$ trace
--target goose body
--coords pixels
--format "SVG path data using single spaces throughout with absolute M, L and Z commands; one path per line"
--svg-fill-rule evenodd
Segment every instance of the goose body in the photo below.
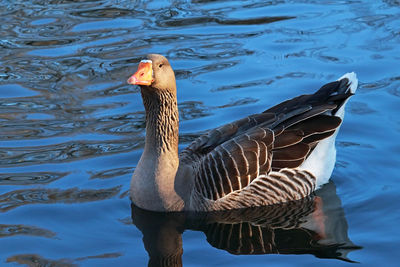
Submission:
M 336 81 L 326 84 L 313 94 L 299 96 L 281 103 L 264 111 L 219 127 L 198 138 L 178 155 L 179 121 L 174 73 L 167 59 L 161 55 L 151 54 L 140 62 L 137 72 L 128 79 L 128 83 L 139 85 L 146 112 L 146 138 L 144 150 L 132 176 L 130 192 L 133 203 L 141 208 L 156 211 L 180 211 L 184 210 L 203 211 L 225 210 L 268 205 L 297 200 L 303 198 L 328 181 L 333 170 L 336 156 L 335 139 L 343 119 L 345 103 L 356 91 L 358 82 L 355 73 L 347 73 Z

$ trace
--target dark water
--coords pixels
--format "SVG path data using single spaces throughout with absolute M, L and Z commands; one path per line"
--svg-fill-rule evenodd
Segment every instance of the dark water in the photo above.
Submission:
M 394 1 L 170 1 L 3 1 L 0 7 L 0 265 L 57 266 L 142 266 L 148 263 L 182 263 L 186 266 L 255 266 L 354 265 L 353 261 L 368 266 L 398 266 L 400 207 L 399 157 L 400 57 L 400 1 Z M 130 206 L 128 193 L 130 177 L 141 154 L 144 135 L 144 114 L 138 88 L 126 84 L 126 78 L 135 71 L 138 61 L 150 51 L 167 55 L 176 72 L 181 123 L 181 148 L 206 130 L 256 112 L 290 97 L 310 92 L 350 71 L 355 71 L 360 81 L 360 88 L 348 104 L 345 120 L 337 140 L 337 163 L 330 182 L 313 196 L 298 203 L 246 211 L 199 216 L 149 213 Z

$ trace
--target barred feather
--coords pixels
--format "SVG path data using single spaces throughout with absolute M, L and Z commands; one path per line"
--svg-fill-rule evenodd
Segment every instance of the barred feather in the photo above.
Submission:
M 334 114 L 352 94 L 350 88 L 351 84 L 346 77 L 341 80 L 324 85 L 319 91 L 312 95 L 303 95 L 287 101 L 265 111 L 223 126 L 211 131 L 195 140 L 180 156 L 182 163 L 192 165 L 195 171 L 194 190 L 193 202 L 199 210 L 223 210 L 275 204 L 303 198 L 315 190 L 318 178 L 312 173 L 299 167 L 306 161 L 320 141 L 332 136 L 340 126 L 342 119 Z

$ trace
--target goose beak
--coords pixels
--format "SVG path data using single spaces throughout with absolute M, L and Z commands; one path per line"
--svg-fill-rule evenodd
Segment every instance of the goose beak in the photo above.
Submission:
M 154 80 L 153 76 L 152 61 L 150 60 L 142 60 L 139 64 L 137 72 L 131 76 L 128 80 L 128 84 L 137 85 L 146 85 L 148 86 L 152 84 Z

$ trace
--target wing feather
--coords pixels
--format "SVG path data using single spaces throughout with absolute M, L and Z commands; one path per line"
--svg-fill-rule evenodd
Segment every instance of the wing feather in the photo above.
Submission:
M 205 171 L 200 172 L 202 177 L 197 179 L 206 179 L 210 186 L 209 190 L 211 194 L 207 194 L 206 198 L 214 200 L 218 199 L 217 192 L 219 196 L 228 194 L 234 191 L 239 190 L 247 186 L 253 180 L 258 177 L 261 171 L 267 172 L 270 168 L 270 162 L 268 153 L 272 153 L 273 133 L 272 131 L 259 128 L 255 128 L 250 131 L 231 140 L 227 141 L 210 152 L 207 155 L 203 160 L 198 163 L 200 169 Z M 218 169 L 213 165 L 224 166 Z M 214 172 L 218 172 L 218 179 L 214 178 L 217 176 Z M 201 188 L 197 189 L 200 193 Z
M 318 142 L 332 135 L 342 122 L 341 118 L 334 116 L 335 112 L 351 94 L 349 92 L 349 86 L 342 80 L 325 85 L 313 95 L 303 95 L 286 101 L 267 110 L 262 113 L 253 115 L 215 129 L 197 139 L 180 154 L 181 163 L 192 165 L 195 170 L 195 190 L 200 193 L 203 197 L 212 201 L 219 201 L 238 194 L 259 194 L 263 196 L 268 195 L 271 200 L 260 200 L 263 204 L 270 204 L 304 197 L 315 189 L 315 177 L 308 173 L 292 173 L 288 170 L 300 166 L 310 154 Z M 259 200 L 253 199 L 253 204 L 249 204 L 245 200 L 233 197 L 241 205 L 252 205 Z M 224 203 L 224 205 L 236 205 Z

